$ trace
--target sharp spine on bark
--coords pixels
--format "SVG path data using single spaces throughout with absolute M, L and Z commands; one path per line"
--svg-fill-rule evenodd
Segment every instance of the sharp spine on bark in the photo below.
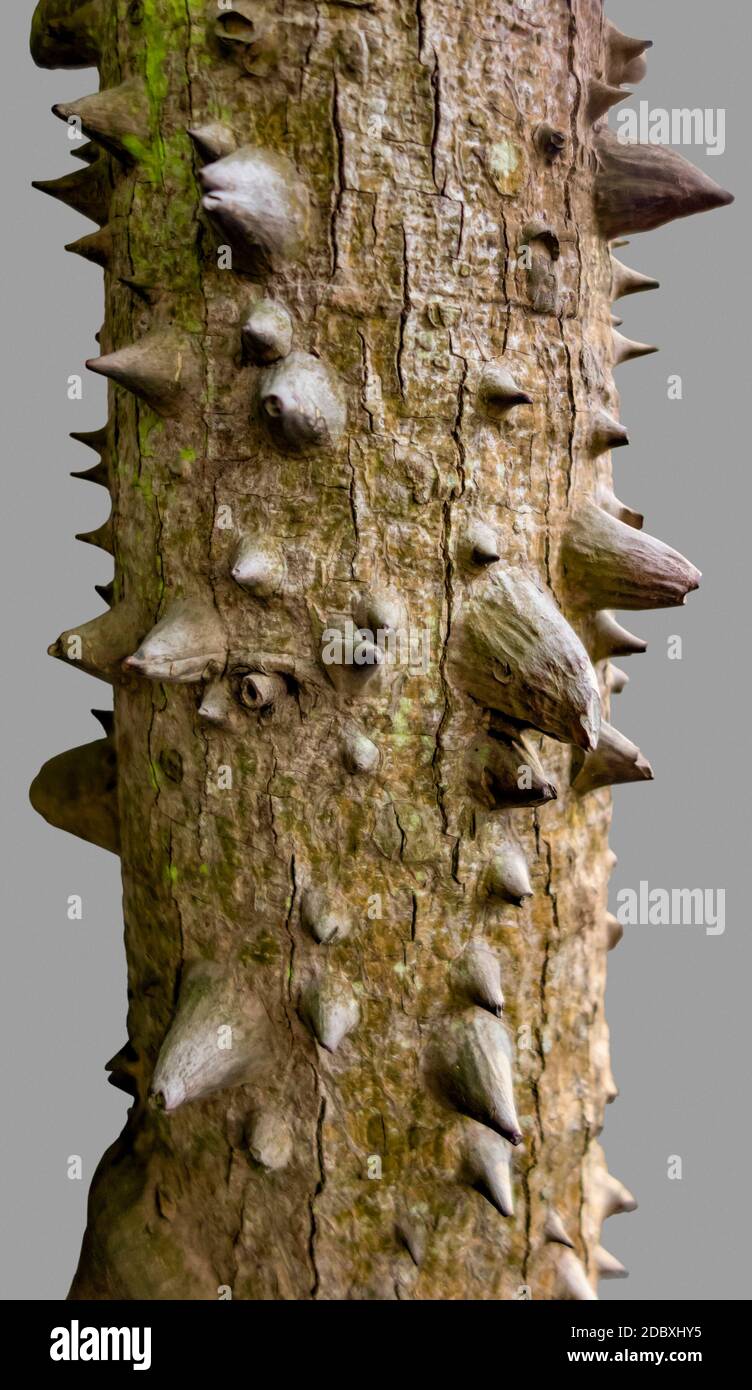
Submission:
M 239 585 L 258 598 L 269 598 L 280 592 L 284 583 L 286 570 L 283 558 L 275 547 L 261 544 L 255 539 L 241 541 L 232 563 L 231 576 Z
M 601 727 L 601 736 L 598 747 L 595 751 L 587 754 L 582 767 L 572 781 L 572 789 L 580 796 L 606 786 L 653 779 L 653 770 L 638 748 L 605 721 Z
M 32 806 L 50 824 L 114 853 L 119 854 L 120 841 L 117 791 L 117 764 L 115 748 L 111 739 L 106 737 L 64 752 L 46 762 L 32 783 L 29 794 Z
M 623 1278 L 628 1277 L 629 1272 L 622 1263 L 602 1246 L 598 1246 L 595 1251 L 594 1259 L 597 1276 L 602 1279 Z
M 596 677 L 584 647 L 548 592 L 542 590 L 523 570 L 495 567 L 475 582 L 462 604 L 453 626 L 448 658 L 458 684 L 483 705 L 560 740 L 587 749 L 597 745 L 600 716 L 600 700 Z
M 79 213 L 102 226 L 108 222 L 110 198 L 112 190 L 105 159 L 100 159 L 96 163 L 54 180 L 32 180 L 32 187 L 61 201 Z
M 484 567 L 498 561 L 501 557 L 501 549 L 497 533 L 491 526 L 476 517 L 469 525 L 465 537 L 465 545 L 471 562 L 478 566 Z
M 282 1115 L 273 1110 L 259 1110 L 252 1115 L 246 1131 L 246 1142 L 250 1155 L 255 1162 L 269 1171 L 279 1171 L 285 1168 L 289 1162 L 293 1152 L 293 1137 L 289 1126 Z
M 501 980 L 501 968 L 498 956 L 485 942 L 477 940 L 469 943 L 456 961 L 454 967 L 454 974 L 461 993 L 473 1003 L 487 1010 L 498 1018 L 501 1014 L 504 1006 L 504 998 Z
M 90 448 L 102 456 L 108 447 L 108 429 L 106 425 L 98 430 L 86 432 L 70 432 L 70 438 Z
M 111 609 L 114 604 L 114 579 L 105 584 L 94 586 L 95 591 Z
M 641 81 L 647 70 L 647 65 L 643 55 L 652 45 L 652 40 L 634 39 L 622 33 L 611 21 L 604 19 L 605 71 L 606 79 L 609 83 L 624 84 L 635 84 Z
M 222 234 L 227 237 L 243 267 L 255 273 L 263 273 L 300 258 L 307 246 L 310 226 L 310 202 L 308 192 L 292 163 L 285 156 L 267 149 L 245 146 L 202 168 L 200 177 L 204 190 L 202 205 Z
M 190 400 L 197 392 L 199 371 L 195 345 L 190 336 L 172 328 L 153 330 L 137 341 L 114 352 L 86 362 L 87 368 L 93 372 L 107 377 L 145 401 L 160 415 L 173 416 L 180 413 L 186 401 Z
M 360 1022 L 360 1010 L 357 999 L 350 984 L 344 977 L 329 973 L 310 981 L 301 995 L 301 1008 L 302 1014 L 321 1046 L 332 1054 L 338 1049 L 344 1039 Z
M 237 140 L 231 127 L 221 122 L 209 122 L 202 126 L 188 129 L 188 134 L 199 156 L 204 163 L 211 163 L 230 155 L 237 147 Z
M 333 907 L 323 890 L 311 886 L 303 890 L 301 898 L 301 921 L 319 943 L 326 944 L 342 940 L 350 933 L 350 923 L 338 907 Z
M 611 613 L 605 610 L 596 613 L 593 621 L 592 660 L 597 661 L 607 657 L 618 656 L 622 657 L 644 653 L 648 645 L 646 641 L 630 633 L 618 624 Z
M 536 752 L 523 735 L 518 739 L 484 737 L 474 740 L 468 751 L 468 781 L 471 790 L 478 800 L 490 810 L 498 810 L 516 806 L 530 808 L 557 799 L 557 789 L 544 772 Z
M 79 143 L 73 143 L 70 153 L 73 158 L 77 158 L 86 164 L 93 164 L 100 156 L 101 150 L 93 141 L 89 141 L 83 144 Z
M 107 271 L 111 266 L 113 254 L 113 240 L 110 228 L 107 224 L 97 232 L 89 234 L 65 245 L 65 250 L 81 256 Z
M 109 517 L 101 526 L 87 533 L 77 533 L 75 539 L 82 542 L 102 549 L 111 555 L 114 555 L 113 530 L 113 524 L 112 517 Z
M 137 650 L 124 660 L 123 666 L 153 681 L 162 681 L 166 683 L 190 683 L 199 681 L 224 669 L 228 648 L 226 636 L 215 608 L 201 600 L 179 599 L 171 603 L 163 616 L 144 638 Z
M 595 180 L 595 206 L 601 232 L 606 239 L 654 229 L 672 220 L 726 205 L 733 201 L 733 197 L 675 151 L 659 145 L 646 145 L 623 142 L 604 126 L 600 126 L 595 137 L 598 170 Z
M 342 435 L 346 422 L 346 409 L 340 384 L 334 373 L 318 358 L 304 352 L 293 352 L 275 364 L 263 369 L 259 382 L 259 395 L 262 418 L 272 440 L 283 452 L 302 453 L 336 444 Z
M 114 709 L 92 709 L 91 713 L 100 724 L 107 738 L 112 738 L 115 732 Z
M 644 516 L 623 504 L 614 494 L 610 486 L 606 483 L 599 483 L 596 492 L 596 501 L 599 507 L 618 520 L 635 529 L 641 530 L 644 523 Z
M 557 1272 L 560 1285 L 565 1301 L 598 1301 L 598 1297 L 589 1282 L 585 1268 L 580 1259 L 572 1250 L 565 1249 L 561 1252 L 557 1265 Z
M 566 135 L 561 131 L 544 122 L 537 127 L 534 133 L 534 142 L 540 154 L 551 162 L 561 155 L 566 146 Z
M 202 698 L 198 710 L 199 717 L 206 723 L 223 730 L 230 731 L 235 727 L 234 717 L 236 713 L 236 708 L 228 684 L 224 679 L 216 678 L 206 682 L 202 692 Z
M 505 1217 L 513 1217 L 514 1209 L 511 1175 L 511 1161 L 512 1151 L 507 1141 L 476 1122 L 467 1121 L 463 1149 L 463 1175 L 471 1186 L 477 1189 Z
M 630 1191 L 616 1178 L 611 1174 L 605 1171 L 596 1179 L 597 1185 L 601 1221 L 617 1214 L 634 1212 L 637 1208 L 638 1203 Z
M 253 306 L 241 332 L 242 343 L 246 360 L 255 365 L 268 365 L 288 356 L 291 350 L 293 325 L 290 316 L 284 306 L 270 299 L 260 299 Z
M 461 1113 L 490 1128 L 514 1145 L 521 1143 L 522 1135 L 516 1113 L 513 1090 L 511 1043 L 503 1025 L 482 1008 L 474 1007 L 442 1023 L 440 1031 L 428 1053 L 429 1067 L 451 1104 Z
M 70 477 L 94 483 L 109 489 L 109 471 L 108 466 L 104 459 L 100 459 L 100 461 L 87 470 L 71 471 Z
M 387 587 L 374 587 L 356 594 L 352 604 L 353 619 L 360 629 L 369 633 L 376 640 L 377 634 L 392 635 L 397 634 L 406 624 L 405 607 L 399 595 L 395 589 Z
M 501 419 L 507 411 L 517 406 L 533 404 L 532 398 L 517 384 L 508 368 L 499 363 L 490 363 L 484 367 L 478 387 L 478 404 L 483 413 L 493 420 Z
M 487 871 L 486 882 L 488 891 L 491 895 L 518 907 L 522 906 L 525 899 L 533 896 L 527 862 L 519 846 L 510 843 L 497 851 L 491 860 Z
M 77 117 L 85 134 L 112 154 L 136 159 L 148 144 L 150 138 L 148 93 L 143 79 L 134 76 L 113 88 L 106 88 L 94 94 L 75 101 L 56 104 L 51 111 L 65 122 Z
M 698 588 L 701 574 L 686 558 L 659 540 L 624 523 L 593 503 L 583 502 L 572 516 L 563 538 L 562 557 L 567 583 L 573 598 L 597 608 L 646 609 L 684 605 L 688 594 Z
M 40 0 L 33 15 L 30 46 L 32 58 L 36 65 L 47 69 L 62 68 L 74 69 L 98 65 L 100 58 L 100 32 L 104 13 L 100 0 L 79 0 Z
M 594 125 L 615 105 L 622 101 L 631 94 L 628 90 L 618 86 L 603 82 L 597 78 L 591 78 L 587 84 L 587 89 L 585 113 L 586 120 L 590 125 Z
M 138 1056 L 130 1041 L 127 1041 L 119 1051 L 105 1065 L 109 1084 L 134 1098 L 138 1097 L 139 1092 L 138 1065 Z
M 619 365 L 643 356 L 652 354 L 660 350 L 655 346 L 645 344 L 627 339 L 615 329 L 612 332 L 613 357 L 612 361 L 614 366 Z
M 48 649 L 48 654 L 99 678 L 112 682 L 122 661 L 137 639 L 139 624 L 133 608 L 127 603 L 118 603 L 111 610 L 80 626 L 66 631 Z M 74 654 L 80 642 L 81 649 L 80 659 Z
M 605 677 L 606 686 L 610 694 L 615 695 L 622 693 L 629 681 L 628 675 L 615 665 L 609 664 L 606 670 Z
M 175 1015 L 159 1052 L 150 1089 L 151 1096 L 157 1107 L 169 1112 L 187 1102 L 202 1099 L 218 1091 L 256 1079 L 265 1072 L 271 1059 L 268 1016 L 260 999 L 248 990 L 244 990 L 214 962 L 202 960 L 190 963 L 183 972 Z
M 559 1244 L 571 1249 L 575 1248 L 574 1243 L 568 1235 L 559 1215 L 554 1208 L 549 1207 L 547 1213 L 543 1229 L 543 1234 L 547 1243 Z
M 589 425 L 589 444 L 592 455 L 596 457 L 615 448 L 629 445 L 629 438 L 627 428 L 604 410 L 600 409 L 592 413 Z
M 378 768 L 380 761 L 380 755 L 378 747 L 364 734 L 356 729 L 349 729 L 346 733 L 343 740 L 343 756 L 347 770 L 354 774 L 371 774 Z
M 660 281 L 636 271 L 624 265 L 616 257 L 611 256 L 612 277 L 611 288 L 611 297 L 614 302 L 623 297 L 636 293 L 660 288 Z
M 610 951 L 614 949 L 623 938 L 624 929 L 617 917 L 610 913 L 606 913 L 606 935 L 607 949 Z

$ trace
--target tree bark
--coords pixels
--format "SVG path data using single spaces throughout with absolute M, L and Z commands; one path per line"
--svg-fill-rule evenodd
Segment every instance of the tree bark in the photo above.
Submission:
M 612 496 L 610 448 L 625 442 L 611 365 L 633 352 L 612 339 L 611 295 L 646 287 L 612 264 L 610 244 L 626 214 L 643 226 L 729 200 L 694 171 L 650 189 L 639 156 L 626 174 L 602 130 L 610 86 L 640 78 L 642 50 L 605 25 L 598 0 L 432 0 L 335 3 L 187 0 L 41 0 L 32 52 L 50 67 L 99 61 L 102 98 L 58 110 L 93 138 L 92 161 L 58 195 L 94 213 L 103 227 L 74 248 L 105 266 L 106 310 L 98 370 L 113 381 L 97 477 L 112 493 L 112 523 L 95 539 L 115 555 L 109 613 L 63 634 L 51 650 L 114 684 L 115 726 L 63 795 L 59 767 L 44 768 L 31 795 L 46 816 L 72 827 L 122 854 L 130 1039 L 111 1067 L 112 1080 L 134 1095 L 126 1126 L 96 1171 L 73 1299 L 534 1299 L 595 1297 L 602 1219 L 634 1201 L 607 1171 L 597 1139 L 613 1087 L 604 1010 L 606 952 L 619 930 L 606 914 L 611 783 L 651 776 L 639 751 L 605 722 L 621 678 L 609 657 L 641 648 L 603 610 L 679 603 L 698 580 L 692 565 L 638 530 L 642 519 Z M 356 665 L 335 636 L 356 629 Z

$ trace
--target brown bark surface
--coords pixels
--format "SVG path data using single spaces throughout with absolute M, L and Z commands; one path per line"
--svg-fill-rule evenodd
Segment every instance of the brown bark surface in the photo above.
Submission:
M 115 571 L 112 618 L 82 639 L 81 663 L 113 679 L 131 1042 L 114 1071 L 136 1093 L 125 1130 L 102 1161 L 92 1187 L 88 1226 L 72 1298 L 239 1299 L 504 1299 L 590 1296 L 603 1214 L 630 1201 L 609 1187 L 597 1137 L 613 1090 L 604 1007 L 610 789 L 630 753 L 565 732 L 581 641 L 593 657 L 608 721 L 611 677 L 587 557 L 569 565 L 561 537 L 579 504 L 610 497 L 610 457 L 598 441 L 598 411 L 619 417 L 612 375 L 611 255 L 596 209 L 591 79 L 610 80 L 598 0 L 240 3 L 226 16 L 211 0 L 126 0 L 94 7 L 102 89 L 142 77 L 128 108 L 128 134 L 91 169 L 107 188 L 105 355 L 159 332 L 146 353 L 160 390 L 111 387 L 106 447 Z M 285 155 L 309 194 L 300 247 L 279 243 L 249 271 L 201 203 L 200 158 L 187 132 L 218 121 L 230 129 L 228 141 Z M 261 399 L 276 386 L 242 347 L 241 329 L 261 296 L 284 306 L 292 322 L 292 351 L 324 362 L 336 400 L 315 448 L 295 449 Z M 514 669 L 483 654 L 496 571 L 533 578 L 571 624 L 572 667 L 546 651 L 551 625 L 542 624 L 540 662 L 520 694 Z M 150 1094 L 167 1035 L 184 1026 L 200 1048 L 225 1024 L 232 1028 L 230 1085 L 168 1109 Z M 425 663 L 386 662 L 373 676 L 322 664 L 322 632 L 349 619 L 375 630 L 386 613 Z M 186 683 L 120 664 L 179 599 L 205 616 Z M 475 1096 L 478 1037 L 509 1038 L 521 1144 L 499 1136 Z M 489 751 L 541 769 L 559 795 L 514 807 L 489 764 Z M 499 855 L 528 869 L 532 893 L 519 906 L 492 891 Z M 240 545 L 263 550 L 272 578 L 249 592 L 231 576 Z M 487 1144 L 494 1164 L 511 1165 L 513 1215 L 488 1200 Z M 498 957 L 505 1010 L 475 977 L 490 961 L 469 943 L 484 943 Z M 332 1052 L 317 1040 L 332 1027 L 331 998 L 350 1029 Z M 530 403 L 498 398 L 501 364 Z M 273 702 L 255 699 L 259 676 L 272 676 Z M 494 651 L 515 623 L 505 619 L 489 640 Z M 558 1216 L 576 1252 L 551 1237 Z M 484 683 L 501 689 L 494 714 Z M 39 7 L 72 16 L 75 4 Z M 336 398 L 347 421 L 337 438 Z

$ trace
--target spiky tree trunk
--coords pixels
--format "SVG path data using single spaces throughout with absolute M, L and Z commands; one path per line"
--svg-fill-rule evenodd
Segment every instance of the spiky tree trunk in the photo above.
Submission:
M 126 1127 L 97 1170 L 73 1298 L 593 1298 L 596 1278 L 621 1269 L 599 1246 L 602 1218 L 634 1203 L 605 1167 L 597 1137 L 613 1088 L 603 1007 L 606 951 L 620 933 L 606 912 L 610 783 L 650 778 L 649 763 L 608 722 L 611 696 L 625 679 L 609 660 L 644 648 L 608 611 L 679 604 L 698 581 L 692 564 L 639 529 L 643 518 L 613 497 L 609 450 L 625 442 L 611 366 L 647 349 L 612 332 L 611 299 L 653 285 L 612 259 L 611 240 L 729 199 L 674 153 L 619 144 L 604 128 L 606 111 L 643 72 L 646 43 L 625 38 L 603 19 L 599 0 L 313 3 L 302 0 L 42 0 L 34 19 L 33 56 L 45 66 L 100 65 L 101 93 L 56 109 L 91 138 L 79 171 L 45 187 L 101 224 L 72 248 L 106 268 L 106 320 L 95 370 L 111 378 L 109 424 L 88 441 L 102 457 L 88 476 L 110 489 L 113 515 L 91 539 L 115 555 L 110 612 L 63 634 L 51 651 L 114 684 L 114 732 L 42 769 L 31 795 L 45 816 L 122 854 L 130 1040 L 110 1066 L 111 1080 L 134 1096 Z

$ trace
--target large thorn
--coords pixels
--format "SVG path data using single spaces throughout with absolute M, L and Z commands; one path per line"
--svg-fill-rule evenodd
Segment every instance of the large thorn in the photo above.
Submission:
M 443 1023 L 427 1053 L 427 1063 L 430 1076 L 452 1105 L 461 1113 L 490 1128 L 514 1145 L 521 1143 L 522 1135 L 515 1108 L 512 1072 L 512 1046 L 503 1025 L 482 1008 L 471 1008 Z
M 200 600 L 178 599 L 170 605 L 164 615 L 150 631 L 138 647 L 123 663 L 125 669 L 134 671 L 150 680 L 179 684 L 196 682 L 222 672 L 225 666 L 228 649 L 227 638 L 216 608 Z
M 612 22 L 606 19 L 604 23 L 605 72 L 607 82 L 617 84 L 635 84 L 641 81 L 647 70 L 647 65 L 643 55 L 652 45 L 652 40 L 636 39 L 623 34 Z
M 701 574 L 684 556 L 659 540 L 624 523 L 591 502 L 584 502 L 573 515 L 563 539 L 562 558 L 566 580 L 572 599 L 599 609 L 609 607 L 630 610 L 648 609 L 683 605 L 688 594 L 698 588 Z
M 612 272 L 611 291 L 611 297 L 614 302 L 623 297 L 636 293 L 660 288 L 660 281 L 631 269 L 612 256 L 611 261 Z
M 117 854 L 120 847 L 119 821 L 117 795 L 117 763 L 114 745 L 108 737 L 67 751 L 46 762 L 32 783 L 29 794 L 32 806 L 50 824 Z
M 505 1217 L 513 1217 L 514 1211 L 511 1172 L 512 1150 L 507 1140 L 490 1131 L 481 1124 L 467 1120 L 463 1143 L 463 1176 L 468 1183 L 475 1188 Z
M 170 1111 L 187 1102 L 202 1099 L 219 1090 L 263 1079 L 269 1071 L 272 1059 L 268 1014 L 261 998 L 233 974 L 225 975 L 223 968 L 214 962 L 202 961 L 190 964 L 183 973 L 176 1014 L 160 1049 L 151 1085 L 151 1095 L 158 1108 Z
M 308 244 L 310 221 L 310 202 L 307 190 L 289 159 L 271 150 L 245 146 L 206 166 L 199 173 L 205 191 L 202 205 L 222 235 L 226 236 L 242 268 L 257 273 L 263 273 L 300 258 Z
M 79 213 L 102 226 L 108 222 L 112 188 L 106 159 L 100 159 L 93 165 L 82 168 L 55 180 L 32 181 L 32 187 L 61 201 Z
M 676 152 L 663 146 L 624 143 L 605 126 L 600 126 L 596 136 L 596 152 L 599 166 L 595 181 L 595 206 L 600 229 L 606 239 L 654 229 L 672 220 L 730 204 L 734 197 Z
M 597 745 L 601 706 L 596 678 L 583 645 L 550 596 L 520 569 L 504 569 L 497 565 L 474 583 L 453 626 L 449 654 L 451 667 L 458 684 L 483 705 L 559 740 L 587 749 Z
M 108 355 L 87 361 L 86 365 L 89 370 L 107 377 L 144 400 L 159 414 L 166 416 L 176 416 L 194 399 L 199 387 L 200 371 L 197 352 L 193 338 L 175 329 L 155 329 L 136 342 Z
M 580 796 L 606 786 L 653 779 L 653 769 L 637 747 L 616 730 L 604 722 L 601 727 L 601 738 L 597 749 L 586 756 L 582 767 L 572 781 L 572 788 Z
M 123 659 L 132 649 L 138 638 L 138 634 L 142 629 L 131 606 L 125 603 L 119 603 L 109 611 L 75 629 L 66 630 L 48 650 L 48 654 L 101 679 L 110 682 L 114 680 Z
M 33 60 L 38 66 L 49 69 L 62 68 L 74 69 L 98 65 L 101 54 L 101 30 L 106 13 L 100 0 L 39 0 L 32 21 L 30 48 Z
M 492 811 L 518 806 L 530 808 L 557 799 L 557 790 L 544 771 L 536 752 L 525 736 L 521 735 L 518 739 L 491 737 L 480 737 L 472 742 L 468 750 L 467 765 L 469 788 L 478 801 Z
M 112 153 L 136 159 L 142 155 L 150 137 L 148 93 L 142 78 L 130 78 L 118 86 L 104 89 L 92 95 L 71 102 L 57 103 L 52 109 L 55 115 L 67 122 L 74 118 L 78 120 L 85 134 Z

